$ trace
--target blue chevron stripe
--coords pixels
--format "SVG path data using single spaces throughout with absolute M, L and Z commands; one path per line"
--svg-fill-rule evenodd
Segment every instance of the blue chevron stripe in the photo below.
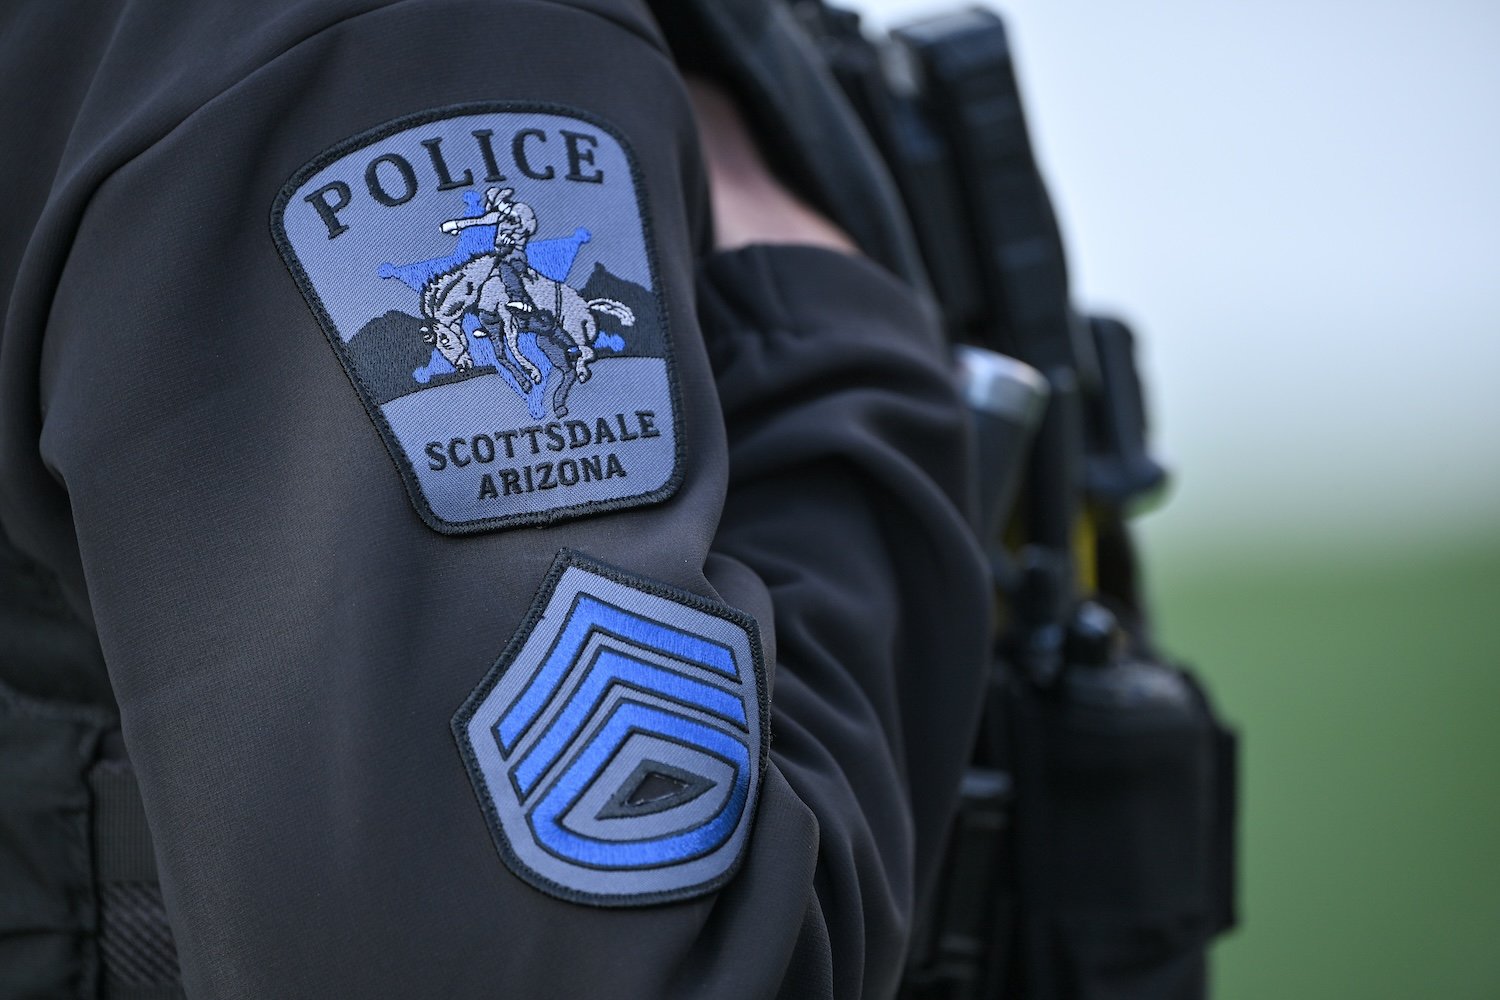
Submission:
M 753 619 L 729 607 L 592 561 L 579 553 L 561 552 L 523 626 L 454 719 L 453 729 L 503 861 L 519 879 L 562 900 L 606 906 L 643 905 L 697 896 L 723 885 L 746 855 L 768 752 L 766 679 Z
M 722 731 L 677 714 L 633 701 L 623 701 L 614 709 L 606 723 L 538 803 L 526 820 L 538 842 L 554 855 L 579 864 L 619 869 L 646 868 L 682 862 L 713 850 L 725 842 L 737 826 L 748 800 L 750 759 L 745 744 Z M 627 842 L 607 841 L 585 836 L 563 827 L 559 819 L 624 742 L 636 731 L 658 732 L 676 735 L 735 766 L 734 784 L 724 805 L 712 819 L 690 830 L 651 840 Z
M 599 630 L 618 635 L 639 646 L 738 680 L 740 676 L 732 651 L 720 644 L 603 602 L 587 594 L 579 594 L 556 641 L 536 674 L 497 724 L 495 730 L 502 753 L 509 754 L 519 739 L 534 722 L 562 684 L 593 632 Z
M 727 719 L 743 729 L 747 724 L 743 703 L 739 697 L 714 686 L 642 661 L 613 649 L 600 650 L 585 677 L 521 759 L 512 773 L 523 796 L 529 796 L 536 784 L 588 722 L 613 686 L 624 684 L 657 694 Z

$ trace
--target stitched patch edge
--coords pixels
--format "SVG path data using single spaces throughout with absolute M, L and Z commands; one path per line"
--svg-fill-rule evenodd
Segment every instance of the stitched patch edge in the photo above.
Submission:
M 598 116 L 567 105 L 532 101 L 482 101 L 445 105 L 394 118 L 334 144 L 300 167 L 278 192 L 270 213 L 271 233 L 280 257 L 307 303 L 395 465 L 414 510 L 429 528 L 445 535 L 462 536 L 516 527 L 541 526 L 662 503 L 675 495 L 685 478 L 685 446 L 683 404 L 672 334 L 672 323 L 661 281 L 661 268 L 645 181 L 632 147 L 615 127 Z M 462 522 L 449 521 L 436 514 L 422 490 L 415 468 L 401 445 L 386 415 L 374 401 L 376 395 L 363 381 L 344 346 L 340 332 L 297 255 L 285 229 L 284 214 L 291 199 L 306 182 L 322 170 L 365 147 L 409 129 L 463 115 L 527 112 L 571 117 L 600 129 L 616 141 L 630 169 L 654 299 L 660 324 L 670 401 L 673 409 L 674 446 L 672 471 L 663 485 L 640 495 L 582 502 L 561 507 Z
M 726 621 L 744 630 L 749 647 L 759 725 L 758 768 L 756 785 L 751 788 L 745 823 L 753 831 L 770 758 L 769 688 L 758 622 L 748 614 L 719 601 L 614 567 L 577 551 L 565 548 L 558 552 L 529 609 L 499 657 L 452 717 L 450 728 L 493 841 L 508 870 L 535 888 L 564 901 L 606 908 L 622 908 L 664 904 L 698 897 L 723 887 L 738 873 L 750 844 L 747 834 L 733 859 L 719 874 L 702 882 L 671 890 L 629 894 L 587 892 L 555 881 L 529 867 L 511 847 L 488 785 L 488 778 L 468 740 L 467 725 L 519 655 L 549 607 L 565 571 L 574 567 L 619 584 Z

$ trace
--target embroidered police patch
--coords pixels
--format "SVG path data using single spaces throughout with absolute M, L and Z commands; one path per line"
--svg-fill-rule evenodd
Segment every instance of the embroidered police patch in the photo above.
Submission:
M 278 247 L 385 441 L 420 516 L 438 532 L 462 533 L 552 520 L 656 502 L 673 494 L 680 479 L 680 408 L 642 185 L 627 145 L 607 126 L 571 110 L 533 105 L 489 104 L 452 107 L 400 119 L 342 143 L 308 164 L 290 180 L 276 201 L 272 221 Z
M 766 762 L 767 694 L 757 630 L 752 618 L 716 602 L 616 571 L 564 550 L 542 587 L 527 623 L 453 719 L 454 733 L 503 860 L 516 875 L 550 895 L 605 906 L 639 905 L 689 897 L 715 889 L 733 874 L 745 847 Z

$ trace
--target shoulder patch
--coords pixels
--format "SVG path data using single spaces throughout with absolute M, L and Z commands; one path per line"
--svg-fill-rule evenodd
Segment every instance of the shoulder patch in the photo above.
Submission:
M 513 873 L 540 890 L 567 900 L 605 906 L 642 905 L 691 897 L 716 889 L 734 874 L 746 846 L 767 758 L 767 692 L 757 627 L 749 616 L 719 603 L 612 569 L 564 550 L 544 583 L 531 613 L 512 642 L 452 721 L 453 731 L 500 854 Z
M 440 533 L 465 533 L 555 520 L 658 502 L 674 493 L 681 476 L 678 388 L 642 182 L 625 141 L 602 122 L 565 108 L 501 103 L 450 107 L 399 119 L 343 142 L 306 165 L 283 188 L 272 211 L 276 244 L 387 446 L 421 518 Z

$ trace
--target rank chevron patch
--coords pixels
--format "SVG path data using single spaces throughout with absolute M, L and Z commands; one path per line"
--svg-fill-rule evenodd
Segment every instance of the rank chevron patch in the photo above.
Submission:
M 731 877 L 745 849 L 766 762 L 767 692 L 757 628 L 751 617 L 714 601 L 608 568 L 573 552 L 563 551 L 548 576 L 526 623 L 452 721 L 453 731 L 501 856 L 513 873 L 542 891 L 569 900 L 605 906 L 641 905 L 685 898 L 711 891 Z
M 438 532 L 461 533 L 539 523 L 657 502 L 674 493 L 682 473 L 678 389 L 642 183 L 627 144 L 606 125 L 572 109 L 502 102 L 455 106 L 398 119 L 329 149 L 298 172 L 282 190 L 271 213 L 275 242 L 394 459 L 419 516 Z

